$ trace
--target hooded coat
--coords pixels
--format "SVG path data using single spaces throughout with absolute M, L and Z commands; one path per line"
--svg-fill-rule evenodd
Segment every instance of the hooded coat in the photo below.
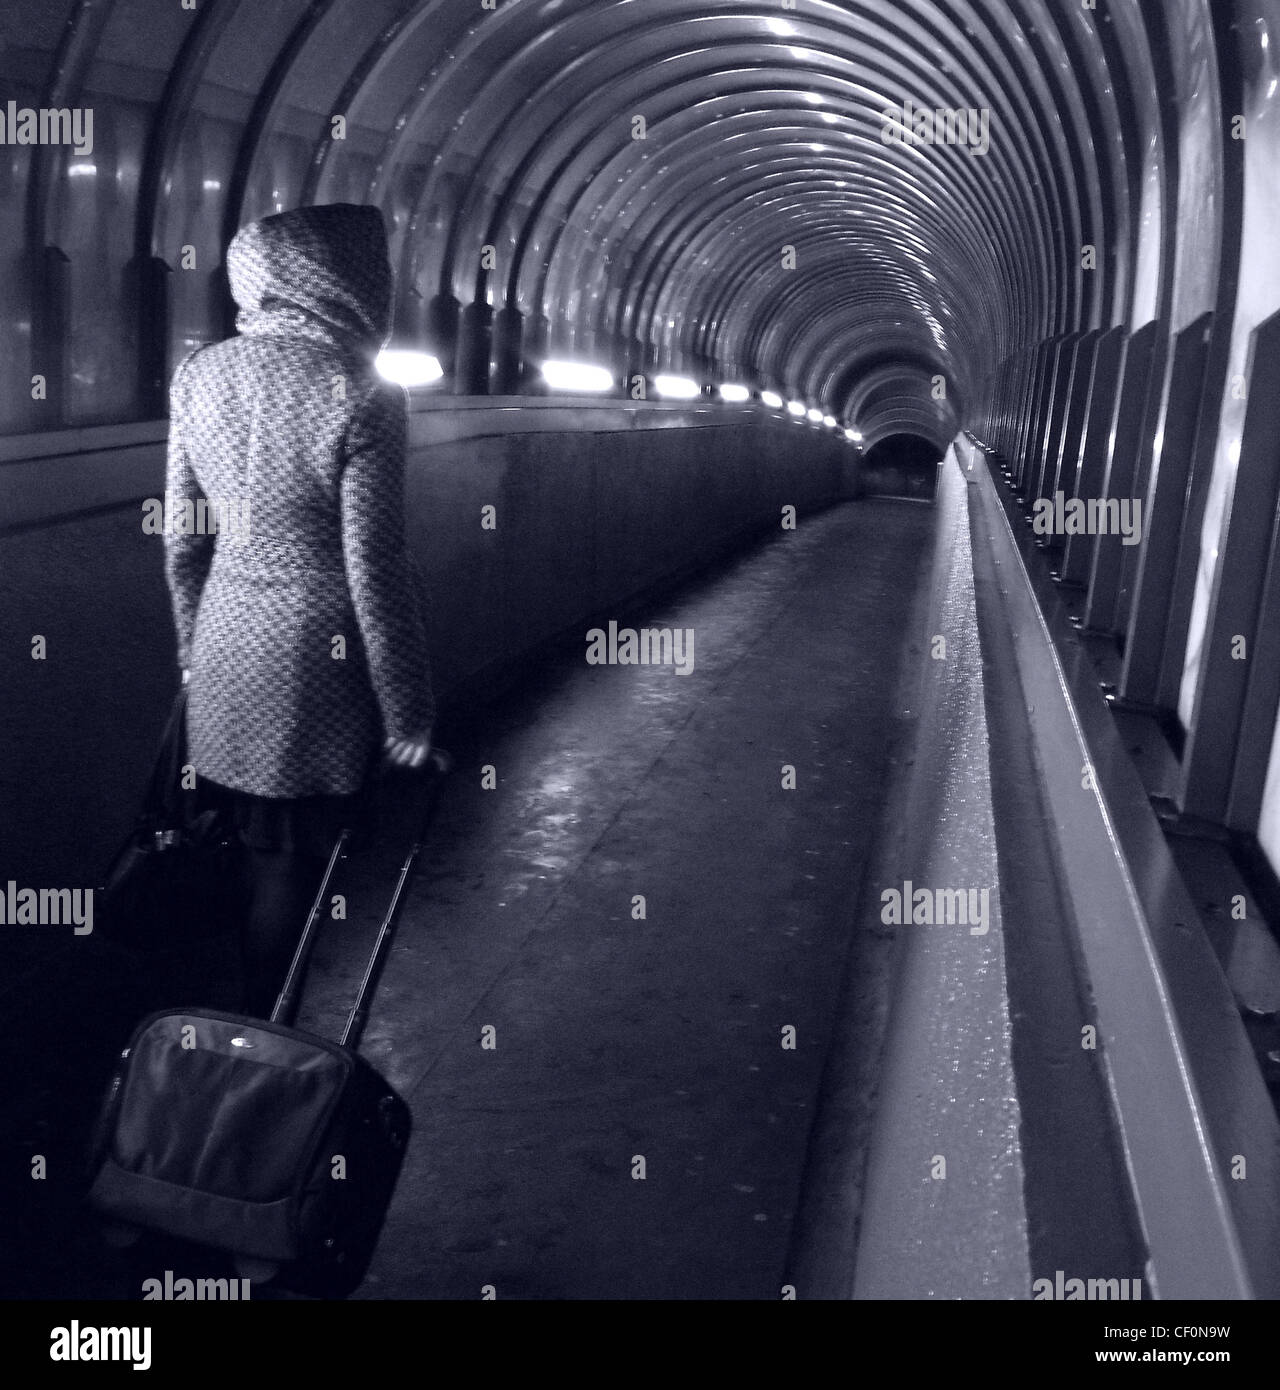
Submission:
M 389 334 L 392 285 L 385 228 L 376 208 L 342 204 L 300 208 L 247 225 L 236 234 L 226 256 L 239 336 L 199 350 L 181 363 L 172 380 L 164 552 L 181 664 L 191 670 L 187 710 L 188 756 L 197 773 L 236 791 L 277 798 L 351 794 L 361 789 L 384 735 L 405 739 L 431 726 L 434 709 L 423 624 L 405 544 L 403 517 L 406 423 L 405 393 L 375 376 L 372 359 Z

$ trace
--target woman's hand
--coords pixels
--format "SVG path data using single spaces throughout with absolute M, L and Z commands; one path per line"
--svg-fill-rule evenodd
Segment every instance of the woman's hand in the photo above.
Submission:
M 416 769 L 424 764 L 431 752 L 431 728 L 405 740 L 386 737 L 383 744 L 386 761 L 395 766 Z

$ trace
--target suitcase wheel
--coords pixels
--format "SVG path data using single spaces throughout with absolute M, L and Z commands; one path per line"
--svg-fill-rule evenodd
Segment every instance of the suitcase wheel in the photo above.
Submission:
M 144 1235 L 141 1228 L 123 1223 L 111 1222 L 103 1222 L 100 1227 L 102 1238 L 110 1248 L 124 1250 L 135 1246 Z
M 380 1100 L 378 1110 L 382 1127 L 389 1140 L 395 1148 L 404 1148 L 408 1138 L 407 1128 L 400 1117 L 398 1101 L 394 1095 L 385 1095 Z
M 233 1261 L 239 1278 L 250 1280 L 251 1284 L 268 1284 L 277 1276 L 281 1267 L 279 1263 L 236 1254 Z

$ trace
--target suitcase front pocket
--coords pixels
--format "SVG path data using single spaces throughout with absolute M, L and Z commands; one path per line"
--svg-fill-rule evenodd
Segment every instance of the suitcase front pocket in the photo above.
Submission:
M 349 1075 L 349 1063 L 334 1051 L 242 1022 L 191 1015 L 165 1015 L 145 1031 L 134 1046 L 115 1128 L 113 1156 L 118 1167 L 139 1176 L 246 1203 L 271 1204 L 297 1194 Z

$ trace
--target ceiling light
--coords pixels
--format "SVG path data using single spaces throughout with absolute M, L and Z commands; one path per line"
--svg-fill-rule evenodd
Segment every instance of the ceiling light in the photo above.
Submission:
M 429 384 L 442 378 L 443 371 L 439 361 L 435 356 L 423 352 L 410 350 L 382 350 L 376 357 L 375 366 L 381 376 L 403 387 L 414 387 Z
M 614 379 L 610 371 L 599 366 L 563 360 L 548 360 L 543 363 L 542 374 L 549 386 L 556 390 L 594 393 L 610 391 L 614 384 Z
M 655 378 L 655 388 L 660 396 L 678 399 L 689 399 L 701 395 L 701 389 L 698 383 L 691 379 L 673 375 L 660 375 Z

